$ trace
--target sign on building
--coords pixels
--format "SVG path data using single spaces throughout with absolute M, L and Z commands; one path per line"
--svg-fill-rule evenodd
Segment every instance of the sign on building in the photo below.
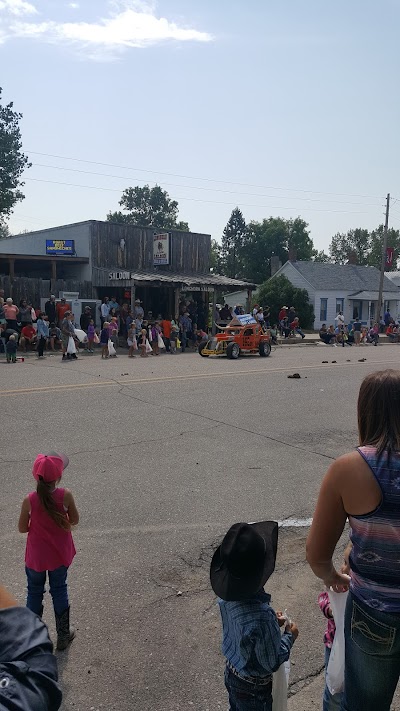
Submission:
M 46 254 L 58 256 L 63 256 L 67 255 L 74 256 L 75 252 L 74 240 L 46 240 Z
M 161 233 L 159 234 L 154 234 L 153 243 L 153 265 L 170 265 L 170 233 Z

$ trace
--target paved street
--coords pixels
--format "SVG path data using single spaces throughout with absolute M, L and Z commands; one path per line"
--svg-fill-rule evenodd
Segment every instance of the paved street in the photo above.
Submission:
M 97 356 L 83 356 L 78 362 L 62 363 L 58 354 L 39 363 L 34 357 L 13 366 L 0 363 L 0 401 L 2 417 L 1 578 L 23 603 L 24 599 L 24 537 L 15 531 L 22 498 L 35 484 L 29 469 L 37 452 L 57 448 L 71 457 L 64 484 L 73 490 L 82 520 L 75 534 L 77 556 L 69 574 L 72 617 L 79 631 L 69 651 L 58 655 L 65 697 L 63 710 L 213 711 L 228 708 L 223 682 L 219 614 L 207 579 L 211 551 L 232 522 L 311 517 L 321 479 L 333 458 L 356 445 L 356 399 L 360 382 L 367 373 L 385 367 L 396 368 L 400 360 L 399 346 L 338 348 L 313 346 L 275 349 L 269 359 L 254 357 L 233 361 L 201 358 L 195 353 L 130 360 L 124 355 L 113 361 L 103 361 Z M 275 607 L 286 608 L 299 625 L 300 635 L 293 654 L 290 711 L 301 711 L 301 688 L 320 673 L 323 663 L 323 621 L 316 602 L 320 586 L 306 566 L 304 548 L 307 528 L 281 528 L 277 568 L 270 585 Z M 54 635 L 51 600 L 46 598 L 45 619 Z M 307 708 L 318 708 L 319 686 Z M 296 371 L 301 379 L 287 379 Z

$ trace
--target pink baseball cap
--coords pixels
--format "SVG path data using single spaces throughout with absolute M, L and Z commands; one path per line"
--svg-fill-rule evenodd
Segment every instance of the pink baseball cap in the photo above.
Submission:
M 34 462 L 32 472 L 34 477 L 38 482 L 40 477 L 48 484 L 61 478 L 63 471 L 69 464 L 69 460 L 67 456 L 61 453 L 50 452 L 46 454 L 38 454 Z

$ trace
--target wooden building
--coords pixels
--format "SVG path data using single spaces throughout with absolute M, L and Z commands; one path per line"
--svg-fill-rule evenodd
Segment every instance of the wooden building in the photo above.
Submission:
M 223 292 L 247 289 L 249 296 L 256 285 L 240 280 L 231 279 L 210 273 L 211 236 L 206 234 L 123 225 L 104 221 L 91 220 L 15 236 L 0 241 L 0 284 L 13 299 L 26 298 L 36 300 L 39 293 L 41 297 L 60 291 L 78 291 L 85 298 L 102 298 L 114 295 L 118 301 L 132 302 L 136 297 L 142 301 L 146 311 L 176 316 L 180 298 L 192 298 L 207 305 L 211 294 L 215 304 Z

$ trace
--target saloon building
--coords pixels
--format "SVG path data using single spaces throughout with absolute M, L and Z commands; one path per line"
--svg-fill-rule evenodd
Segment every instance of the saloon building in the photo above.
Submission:
M 53 292 L 57 298 L 63 296 L 88 301 L 101 299 L 105 296 L 115 296 L 118 301 L 132 302 L 138 298 L 143 302 L 146 311 L 177 316 L 181 298 L 192 298 L 207 309 L 209 301 L 217 303 L 222 293 L 245 289 L 250 299 L 254 284 L 210 273 L 211 236 L 204 234 L 122 225 L 105 221 L 91 220 L 19 235 L 0 240 L 0 287 L 17 302 L 24 297 L 36 304 L 41 304 Z

